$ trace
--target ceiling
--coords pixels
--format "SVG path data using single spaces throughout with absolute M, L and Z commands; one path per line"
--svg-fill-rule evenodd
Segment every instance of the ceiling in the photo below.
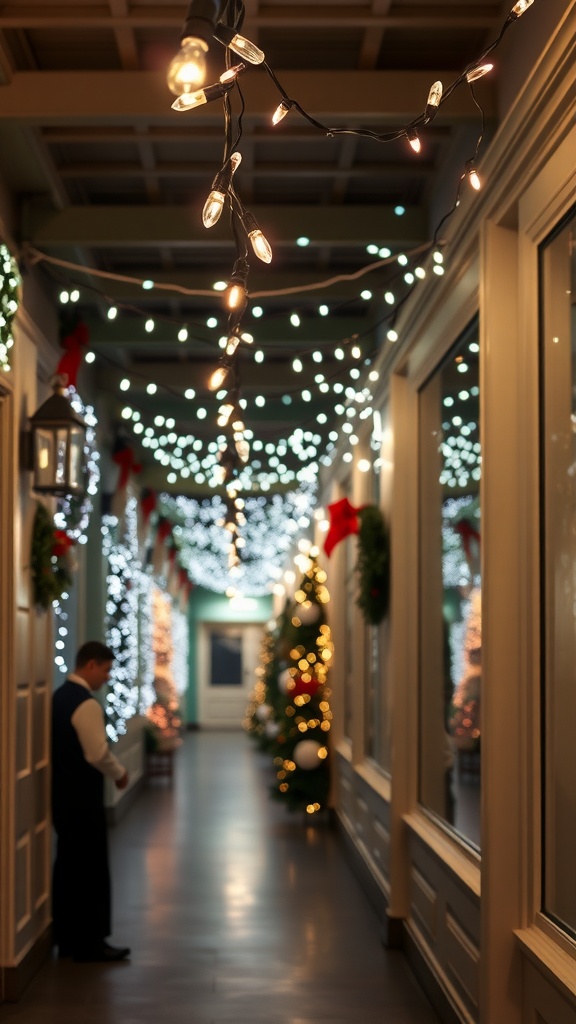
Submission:
M 167 440 L 164 464 L 140 443 L 158 416 L 175 419 L 174 433 L 209 446 L 220 433 L 216 421 L 218 403 L 206 385 L 220 357 L 219 338 L 226 333 L 226 313 L 213 283 L 229 278 L 236 253 L 227 216 L 209 231 L 202 226 L 202 209 L 224 155 L 223 105 L 219 100 L 183 113 L 172 111 L 165 70 L 177 49 L 187 5 L 161 0 L 62 0 L 54 4 L 13 0 L 0 5 L 0 175 L 18 203 L 17 242 L 29 252 L 54 296 L 79 288 L 75 309 L 89 326 L 98 394 L 107 394 L 120 431 L 134 442 L 145 468 L 142 481 L 158 488 L 169 483 L 173 492 L 200 493 L 208 486 L 210 471 L 181 471 L 187 451 L 174 460 Z M 336 418 L 333 384 L 353 385 L 349 372 L 374 357 L 407 290 L 396 256 L 428 246 L 440 214 L 451 208 L 464 160 L 477 140 L 479 116 L 468 89 L 457 90 L 421 134 L 422 152 L 416 156 L 404 138 L 386 144 L 353 134 L 328 135 L 294 111 L 273 128 L 270 121 L 280 97 L 263 67 L 250 67 L 239 81 L 244 105 L 235 188 L 273 246 L 272 264 L 252 260 L 243 330 L 252 332 L 254 344 L 242 346 L 238 365 L 245 424 L 263 446 L 255 474 L 272 471 L 272 487 L 282 486 L 281 473 L 267 462 L 278 439 L 286 441 L 281 458 L 292 472 L 308 465 L 312 474 Z M 260 46 L 287 94 L 323 125 L 392 133 L 423 110 L 432 81 L 450 83 L 496 37 L 508 10 L 508 4 L 425 0 L 319 0 L 315 3 L 246 0 L 242 33 Z M 496 116 L 494 86 L 484 80 L 477 90 L 489 124 Z M 208 82 L 216 82 L 224 67 L 224 49 L 215 42 L 210 52 Z M 336 276 L 355 274 L 375 262 L 380 266 L 353 279 L 322 285 Z M 239 96 L 232 98 L 234 132 L 238 131 Z M 320 390 L 313 377 L 320 372 L 331 387 Z M 385 305 L 383 294 L 394 289 L 394 305 Z M 294 372 L 293 357 L 301 356 L 304 371 Z M 68 326 L 72 308 L 69 301 L 61 310 Z M 111 305 L 119 310 L 114 321 L 107 317 Z M 131 381 L 127 392 L 119 391 L 122 379 Z M 377 250 L 391 251 L 387 265 Z M 136 416 L 121 418 L 126 404 Z M 360 358 L 351 355 L 354 343 L 360 345 Z M 294 430 L 305 432 L 294 445 Z M 177 338 L 185 326 L 188 340 Z

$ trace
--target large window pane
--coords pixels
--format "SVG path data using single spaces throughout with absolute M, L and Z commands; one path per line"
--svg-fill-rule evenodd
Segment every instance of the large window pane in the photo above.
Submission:
M 423 805 L 457 830 L 463 838 L 479 848 L 480 842 L 480 779 L 481 743 L 480 722 L 481 672 L 480 484 L 481 470 L 479 415 L 479 350 L 477 322 L 473 323 L 420 392 L 419 534 L 421 583 L 420 604 L 420 799 Z
M 573 755 L 576 732 L 576 212 L 543 248 L 541 255 L 541 292 L 543 299 L 541 342 L 542 357 L 543 553 L 544 604 L 543 611 L 545 759 L 544 816 L 544 909 L 562 926 L 576 936 L 576 884 L 574 878 L 576 855 L 576 760 Z

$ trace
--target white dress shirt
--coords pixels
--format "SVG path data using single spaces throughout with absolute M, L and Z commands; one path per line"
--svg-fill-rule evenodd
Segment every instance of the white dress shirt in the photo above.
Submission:
M 109 748 L 105 731 L 104 712 L 99 702 L 95 698 L 81 702 L 71 717 L 71 722 L 78 736 L 86 761 L 100 772 L 116 781 L 123 777 L 125 770 L 123 766 L 113 754 Z M 91 692 L 88 683 L 78 675 L 69 673 L 67 679 Z

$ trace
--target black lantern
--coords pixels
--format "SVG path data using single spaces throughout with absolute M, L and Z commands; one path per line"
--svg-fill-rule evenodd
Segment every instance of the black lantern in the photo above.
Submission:
M 74 410 L 65 394 L 64 378 L 58 376 L 53 383 L 53 394 L 45 401 L 31 418 L 32 450 L 31 466 L 34 476 L 33 489 L 38 492 L 60 496 L 83 494 L 85 481 L 84 464 L 84 449 L 87 426 L 82 417 Z

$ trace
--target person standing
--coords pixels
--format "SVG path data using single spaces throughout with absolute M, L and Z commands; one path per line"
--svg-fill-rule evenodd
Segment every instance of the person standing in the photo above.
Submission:
M 129 956 L 130 948 L 112 946 L 106 941 L 111 931 L 111 892 L 104 796 L 104 777 L 112 777 L 118 789 L 125 789 L 128 782 L 127 771 L 109 749 L 105 729 L 103 708 L 93 695 L 108 681 L 114 656 L 107 646 L 97 641 L 88 641 L 78 650 L 74 672 L 54 691 L 52 703 L 52 810 L 57 846 L 53 877 L 53 937 L 61 956 L 72 956 L 76 962 L 109 962 L 123 960 Z

